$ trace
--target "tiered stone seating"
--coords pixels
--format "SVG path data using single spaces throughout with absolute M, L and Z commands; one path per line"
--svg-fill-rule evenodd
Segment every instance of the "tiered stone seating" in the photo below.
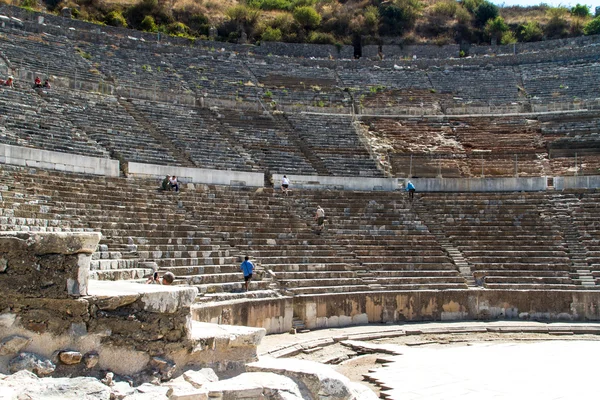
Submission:
M 411 118 L 406 119 L 363 117 L 360 121 L 384 143 L 393 146 L 388 153 L 395 176 L 407 176 L 411 171 L 413 176 L 430 177 L 441 175 L 445 177 L 481 176 L 483 167 L 483 176 L 514 176 L 516 163 L 518 176 L 538 176 L 544 173 L 543 159 L 546 152 L 537 121 L 516 117 L 478 118 Z
M 571 276 L 571 264 L 565 248 L 563 234 L 552 220 L 552 210 L 545 194 L 427 194 L 419 197 L 430 216 L 435 215 L 444 234 L 462 253 L 469 265 L 477 281 L 490 289 L 564 289 L 568 290 L 582 288 L 574 282 Z
M 349 116 L 300 114 L 286 114 L 287 118 L 303 140 L 309 145 L 314 154 L 318 156 L 333 175 L 346 176 L 383 176 L 382 172 L 378 170 L 375 163 L 360 140 Z
M 313 67 L 305 66 L 291 62 L 284 64 L 283 63 L 248 63 L 247 66 L 256 77 L 260 84 L 264 86 L 263 95 L 269 91 L 269 96 L 265 96 L 265 101 L 274 101 L 278 104 L 304 104 L 325 107 L 348 104 L 350 99 L 348 94 L 342 91 L 334 70 L 317 66 Z
M 581 242 L 586 254 L 585 262 L 593 277 L 596 285 L 600 285 L 600 215 L 598 212 L 600 205 L 600 193 L 594 191 L 585 193 L 575 193 L 576 198 L 578 199 L 577 206 L 572 209 L 572 217 L 571 222 L 581 235 Z
M 520 66 L 524 87 L 527 93 L 531 98 L 532 102 L 544 104 L 550 102 L 571 102 L 575 100 L 590 99 L 597 98 L 600 88 L 600 84 L 597 78 L 600 73 L 600 64 L 591 62 L 574 60 L 569 62 L 561 61 L 549 63 L 525 64 Z
M 456 103 L 495 104 L 508 104 L 519 100 L 519 92 L 518 88 L 519 82 L 518 75 L 512 67 L 508 67 L 494 66 L 490 64 L 484 67 L 477 65 L 465 66 L 446 67 L 442 70 L 438 69 L 430 69 L 427 74 L 435 91 L 442 93 L 450 93 L 454 95 L 454 100 Z
M 167 138 L 184 151 L 188 153 L 196 166 L 205 168 L 243 170 L 253 170 L 253 162 L 244 159 L 243 155 L 236 150 L 238 143 L 232 142 L 231 137 L 209 110 L 181 105 L 175 105 L 157 102 L 148 102 L 137 99 L 134 103 L 137 110 L 141 111 L 146 118 Z
M 405 290 L 465 288 L 464 280 L 434 238 L 402 202 L 397 202 L 394 194 L 350 193 L 318 193 L 296 190 L 293 197 L 274 196 L 269 192 L 253 192 L 242 189 L 214 189 L 204 192 L 195 192 L 193 197 L 184 200 L 186 208 L 193 208 L 195 216 L 201 216 L 242 255 L 249 254 L 267 272 L 271 271 L 275 280 L 286 293 L 297 295 L 338 292 L 350 292 L 374 290 Z M 239 266 L 221 266 L 219 274 L 212 276 L 180 276 L 184 269 L 166 267 L 181 278 L 198 286 L 203 293 L 231 290 L 232 285 L 239 284 Z M 320 236 L 315 233 L 312 215 L 317 199 L 325 207 L 328 218 L 327 228 Z M 254 283 L 264 290 L 270 281 Z
M 355 89 L 358 95 L 370 93 L 371 88 L 378 88 L 389 90 L 399 89 L 406 90 L 418 90 L 429 91 L 433 89 L 427 75 L 427 71 L 417 68 L 405 67 L 401 69 L 394 69 L 390 64 L 389 68 L 381 68 L 374 64 L 370 66 L 361 65 L 354 68 L 346 68 L 338 70 L 338 75 L 344 87 Z
M 287 121 L 280 116 L 265 115 L 257 112 L 247 111 L 219 110 L 219 117 L 224 127 L 228 129 L 232 138 L 236 143 L 241 144 L 254 160 L 272 172 L 292 173 L 309 175 L 316 174 L 316 171 L 297 146 L 292 137 L 293 129 Z
M 83 132 L 91 139 L 100 144 L 110 153 L 112 158 L 117 158 L 123 161 L 128 161 L 166 165 L 181 165 L 180 160 L 169 154 L 164 145 L 148 134 L 120 104 L 115 97 L 85 92 L 55 88 L 43 92 L 42 96 L 56 112 Z
M 41 79 L 52 76 L 67 77 L 76 81 L 82 80 L 96 82 L 102 80 L 101 76 L 91 63 L 83 56 L 85 52 L 64 37 L 54 36 L 47 34 L 35 34 L 23 31 L 6 29 L 0 37 L 0 49 L 10 61 L 13 68 L 32 73 L 31 80 L 27 85 L 33 85 L 34 75 L 39 75 Z
M 39 97 L 33 89 L 5 88 L 0 88 L 0 143 L 82 155 L 97 157 L 108 157 L 108 152 L 95 142 L 93 137 L 88 136 L 86 131 L 73 125 L 69 119 L 64 116 L 61 109 L 45 102 Z

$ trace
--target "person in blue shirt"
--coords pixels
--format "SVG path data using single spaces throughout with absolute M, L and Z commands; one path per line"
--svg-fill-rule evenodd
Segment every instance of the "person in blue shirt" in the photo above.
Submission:
M 406 187 L 406 191 L 410 192 L 409 193 L 409 197 L 411 201 L 414 199 L 414 194 L 416 190 L 415 187 L 411 181 L 409 180 L 407 183 Z
M 245 284 L 245 291 L 248 291 L 249 284 L 252 277 L 254 267 L 253 263 L 249 261 L 249 257 L 245 255 L 245 260 L 244 260 L 239 268 L 243 271 Z

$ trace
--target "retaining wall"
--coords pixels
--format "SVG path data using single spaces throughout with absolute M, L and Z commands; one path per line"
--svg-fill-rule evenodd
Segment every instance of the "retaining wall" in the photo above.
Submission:
M 490 320 L 495 319 L 544 320 L 565 320 L 569 321 L 600 320 L 600 291 L 573 291 L 498 290 L 473 289 L 465 290 L 394 292 L 370 292 L 294 296 L 294 316 L 304 321 L 308 329 L 337 327 L 369 323 L 392 323 L 412 321 Z
M 411 179 L 418 192 L 496 192 L 519 191 L 545 191 L 547 188 L 547 178 L 543 177 L 509 178 L 474 178 L 470 179 L 452 178 L 419 178 Z
M 562 177 L 554 177 L 554 187 L 556 190 L 573 189 L 587 189 L 600 188 L 600 176 L 566 176 Z
M 355 177 L 325 176 L 295 175 L 290 175 L 285 175 L 290 179 L 291 183 L 290 188 L 307 189 L 323 189 L 346 190 L 369 191 L 393 191 L 397 189 L 398 185 L 398 178 L 377 178 Z M 273 178 L 276 188 L 279 188 L 283 174 L 273 174 Z
M 264 186 L 264 175 L 261 173 L 256 173 L 239 171 L 206 169 L 159 165 L 128 162 L 128 176 L 134 177 L 163 179 L 167 175 L 176 175 L 180 183 L 197 183 L 221 185 L 261 187 Z
M 67 153 L 43 150 L 32 148 L 0 144 L 0 163 L 32 167 L 61 171 L 109 176 L 119 176 L 119 161 L 103 158 L 91 157 Z

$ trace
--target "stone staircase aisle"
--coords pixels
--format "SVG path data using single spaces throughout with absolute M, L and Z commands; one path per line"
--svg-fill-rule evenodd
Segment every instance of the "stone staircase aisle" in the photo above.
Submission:
M 427 209 L 426 203 L 426 199 L 421 198 L 412 202 L 412 206 L 417 214 L 426 224 L 429 230 L 437 240 L 440 245 L 452 260 L 468 287 L 482 286 L 476 282 L 476 281 L 469 265 L 459 248 L 453 245 L 449 239 L 442 230 L 440 218 L 436 212 L 432 212 Z
M 179 148 L 166 136 L 157 131 L 150 121 L 141 113 L 137 110 L 131 102 L 121 97 L 118 97 L 118 102 L 137 123 L 144 128 L 147 133 L 159 143 L 160 143 L 163 149 L 168 152 L 171 157 L 179 162 L 182 166 L 189 167 L 196 167 L 190 155 L 185 148 Z
M 573 281 L 586 288 L 593 289 L 600 288 L 597 284 L 587 261 L 587 250 L 583 243 L 579 229 L 574 223 L 574 218 L 573 213 L 580 205 L 579 199 L 573 194 L 559 194 L 551 197 L 552 212 L 555 214 L 556 220 L 564 234 L 564 238 L 568 256 L 571 261 L 571 276 Z

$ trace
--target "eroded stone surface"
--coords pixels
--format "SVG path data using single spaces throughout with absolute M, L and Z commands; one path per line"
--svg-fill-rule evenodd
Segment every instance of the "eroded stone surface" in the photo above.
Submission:
M 286 376 L 263 372 L 251 372 L 244 373 L 233 378 L 216 382 L 207 383 L 204 387 L 209 391 L 209 396 L 216 397 L 220 394 L 223 400 L 248 399 L 275 399 L 300 400 L 312 397 L 308 397 L 306 392 L 304 397 L 297 383 L 292 379 Z
M 349 379 L 332 369 L 331 367 L 314 362 L 294 359 L 278 359 L 267 357 L 263 357 L 259 361 L 247 365 L 246 369 L 250 372 L 270 372 L 288 377 L 303 384 L 309 392 L 312 397 L 343 400 L 359 400 L 356 394 L 351 389 L 349 383 Z
M 39 376 L 43 376 L 51 374 L 56 369 L 55 365 L 49 360 L 32 353 L 21 353 L 16 357 L 9 361 L 9 372 L 14 373 L 22 370 L 26 370 L 34 373 Z
M 17 335 L 13 335 L 4 339 L 0 343 L 0 356 L 3 356 L 17 354 L 31 342 L 31 339 L 26 337 Z
M 218 376 L 216 374 L 212 369 L 208 368 L 204 368 L 198 371 L 190 370 L 184 372 L 182 376 L 186 381 L 194 386 L 194 387 L 199 388 L 205 384 L 211 382 L 215 382 L 219 380 Z
M 79 400 L 83 399 L 92 400 L 110 400 L 110 389 L 94 378 L 81 377 L 79 378 L 39 378 L 29 371 L 20 371 L 12 375 L 6 377 L 0 381 L 0 394 L 5 395 L 12 392 L 12 397 L 6 398 L 31 399 L 42 399 L 59 398 L 62 400 Z

